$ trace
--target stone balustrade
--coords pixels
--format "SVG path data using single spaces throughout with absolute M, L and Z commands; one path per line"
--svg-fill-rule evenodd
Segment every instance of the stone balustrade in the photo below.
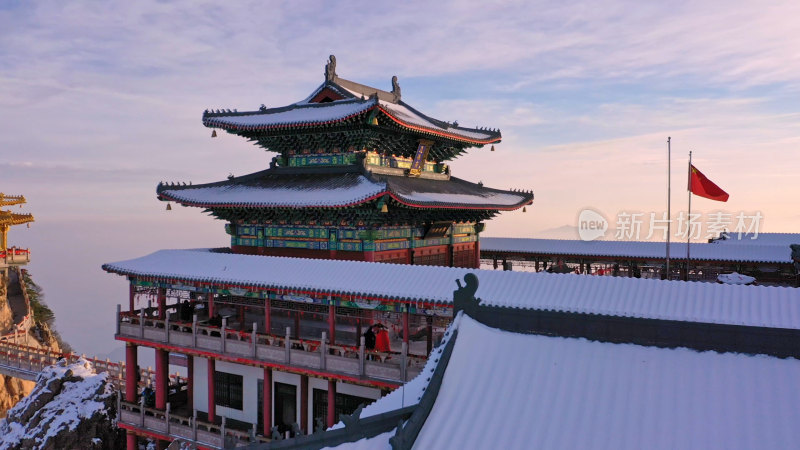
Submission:
M 426 358 L 408 354 L 407 344 L 403 344 L 401 353 L 386 353 L 365 350 L 363 339 L 359 347 L 327 344 L 326 332 L 322 332 L 320 340 L 292 339 L 290 326 L 286 328 L 285 337 L 259 333 L 254 323 L 251 331 L 245 332 L 228 329 L 224 320 L 221 327 L 199 325 L 196 315 L 192 323 L 172 322 L 167 318 L 162 320 L 148 317 L 142 309 L 138 315 L 130 313 L 121 313 L 118 305 L 117 320 L 117 337 L 128 338 L 185 349 L 189 353 L 212 353 L 241 362 L 245 361 L 257 365 L 261 363 L 289 366 L 340 375 L 350 378 L 356 378 L 401 384 L 415 377 L 425 364 Z

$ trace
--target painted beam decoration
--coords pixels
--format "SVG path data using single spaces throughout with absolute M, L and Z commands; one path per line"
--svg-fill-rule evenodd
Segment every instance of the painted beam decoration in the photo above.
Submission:
M 409 176 L 419 176 L 423 168 L 423 164 L 424 164 L 430 151 L 433 142 L 429 140 L 420 139 L 419 144 L 409 172 Z

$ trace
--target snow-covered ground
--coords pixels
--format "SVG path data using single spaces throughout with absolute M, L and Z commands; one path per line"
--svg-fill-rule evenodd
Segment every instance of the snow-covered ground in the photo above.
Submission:
M 83 358 L 68 366 L 64 363 L 46 368 L 39 375 L 34 390 L 9 411 L 7 418 L 0 421 L 0 449 L 33 448 L 72 448 L 71 443 L 78 443 L 85 439 L 90 448 L 109 448 L 110 443 L 104 443 L 100 436 L 75 436 L 92 421 L 90 428 L 97 430 L 97 421 L 110 423 L 113 415 L 109 405 L 113 404 L 113 388 L 107 379 L 108 373 L 96 373 L 91 363 Z

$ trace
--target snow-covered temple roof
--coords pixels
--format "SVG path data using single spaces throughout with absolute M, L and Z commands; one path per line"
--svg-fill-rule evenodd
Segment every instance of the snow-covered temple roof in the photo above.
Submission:
M 178 202 L 190 206 L 213 208 L 235 207 L 248 208 L 282 207 L 320 208 L 352 206 L 369 201 L 385 195 L 406 206 L 419 207 L 456 207 L 470 209 L 511 210 L 532 202 L 533 193 L 520 191 L 506 191 L 488 188 L 453 177 L 443 180 L 372 174 L 355 167 L 348 172 L 344 170 L 331 171 L 317 170 L 308 170 L 303 173 L 276 168 L 220 182 L 200 185 L 158 185 L 159 199 Z
M 203 123 L 206 127 L 219 128 L 233 132 L 248 132 L 274 130 L 286 128 L 328 125 L 344 122 L 354 117 L 375 111 L 404 129 L 432 137 L 438 137 L 475 145 L 482 145 L 500 142 L 502 137 L 499 131 L 462 127 L 455 123 L 444 122 L 425 115 L 400 100 L 396 102 L 383 100 L 374 96 L 378 89 L 367 87 L 366 96 L 360 92 L 344 88 L 340 84 L 357 84 L 337 78 L 336 81 L 327 81 L 315 90 L 309 98 L 313 98 L 320 92 L 326 89 L 333 89 L 343 94 L 341 99 L 323 103 L 316 103 L 306 100 L 286 106 L 246 112 L 204 112 Z
M 662 242 L 620 241 L 608 241 L 598 240 L 592 241 L 545 239 L 481 237 L 481 250 L 488 251 L 550 255 L 564 255 L 604 257 L 656 259 L 664 259 L 666 255 L 666 244 Z M 692 243 L 691 248 L 691 259 L 703 261 L 724 261 L 778 263 L 791 263 L 791 251 L 788 245 L 722 245 L 702 243 Z M 687 243 L 670 243 L 670 255 L 677 259 L 685 258 Z
M 103 265 L 103 270 L 134 277 L 214 284 L 234 285 L 255 290 L 274 289 L 347 295 L 364 298 L 392 299 L 409 302 L 451 304 L 455 281 L 470 272 L 476 273 L 480 279 L 480 286 L 476 294 L 485 304 L 506 307 L 599 315 L 790 329 L 800 329 L 800 289 L 783 287 L 741 286 L 706 283 L 578 275 L 516 272 L 310 259 L 220 253 L 202 250 L 162 250 L 143 257 Z
M 463 314 L 450 326 L 457 331 L 451 355 L 438 364 L 446 364 L 441 382 L 436 386 L 422 386 L 434 394 L 434 402 L 413 442 L 398 448 L 459 449 L 463 448 L 544 449 L 582 448 L 603 449 L 719 449 L 794 448 L 800 440 L 800 429 L 794 425 L 800 414 L 800 360 L 731 353 L 699 352 L 684 348 L 668 349 L 628 344 L 603 343 L 581 339 L 522 334 L 489 327 Z M 391 449 L 389 441 L 395 434 L 393 429 L 374 437 L 332 447 L 338 450 L 350 450 L 362 448 Z M 396 398 L 386 397 L 368 407 L 381 412 L 396 406 Z M 424 384 L 431 376 L 424 374 L 408 384 Z
M 424 114 L 402 100 L 397 77 L 392 77 L 392 91 L 387 91 L 341 78 L 335 72 L 335 57 L 331 56 L 325 70 L 325 81 L 303 100 L 286 106 L 268 108 L 263 105 L 257 110 L 242 112 L 235 110 L 206 110 L 203 115 L 203 123 L 206 127 L 217 128 L 246 137 L 269 150 L 284 153 L 288 150 L 315 149 L 324 140 L 334 148 L 343 143 L 346 149 L 352 146 L 357 150 L 376 149 L 382 152 L 408 154 L 416 149 L 415 142 L 422 138 L 436 143 L 429 149 L 433 160 L 444 161 L 455 157 L 470 147 L 499 143 L 502 138 L 500 131 L 481 127 L 462 127 L 456 121 L 450 122 L 436 119 Z M 309 133 L 315 134 L 316 138 L 310 140 Z M 346 134 L 346 141 L 340 139 Z
M 711 241 L 711 243 L 721 245 L 766 245 L 787 247 L 793 244 L 800 244 L 800 233 L 743 233 L 729 232 Z

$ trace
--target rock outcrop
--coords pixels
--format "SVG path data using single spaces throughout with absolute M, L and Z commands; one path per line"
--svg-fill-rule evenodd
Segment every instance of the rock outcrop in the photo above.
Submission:
M 20 400 L 31 392 L 35 383 L 0 374 L 0 418 L 5 417 L 6 411 L 16 404 Z M 0 335 L 7 333 L 14 329 L 14 314 L 10 306 L 8 297 L 9 291 L 9 277 L 4 276 L 0 271 Z M 15 294 L 13 288 L 11 294 Z M 19 290 L 18 285 L 16 290 Z
M 52 313 L 43 301 L 43 296 L 41 290 L 33 281 L 27 272 L 22 271 L 8 270 L 8 276 L 0 275 L 0 336 L 5 335 L 8 342 L 44 349 L 59 353 L 64 350 L 64 346 L 52 326 L 54 318 Z M 0 418 L 6 417 L 7 410 L 13 406 L 21 399 L 30 393 L 35 383 L 0 374 Z M 8 337 L 26 323 L 29 328 L 12 338 Z M 33 314 L 33 321 L 23 320 L 28 314 Z M 26 300 L 25 293 L 30 299 L 30 306 Z M 22 291 L 23 284 L 26 288 L 26 293 Z
M 32 392 L 9 411 L 7 417 L 0 422 L 0 450 L 29 449 L 33 448 L 46 450 L 63 449 L 111 449 L 124 448 L 126 435 L 113 425 L 116 414 L 116 399 L 113 388 L 106 373 L 96 373 L 90 362 L 80 358 L 76 363 L 68 365 L 63 361 L 42 371 Z
M 13 314 L 8 301 L 8 284 L 9 278 L 5 276 L 0 271 L 0 334 L 4 333 L 8 330 L 12 329 L 14 325 Z
M 5 417 L 8 410 L 18 403 L 19 401 L 30 393 L 35 385 L 35 382 L 20 379 L 0 374 L 0 418 Z

